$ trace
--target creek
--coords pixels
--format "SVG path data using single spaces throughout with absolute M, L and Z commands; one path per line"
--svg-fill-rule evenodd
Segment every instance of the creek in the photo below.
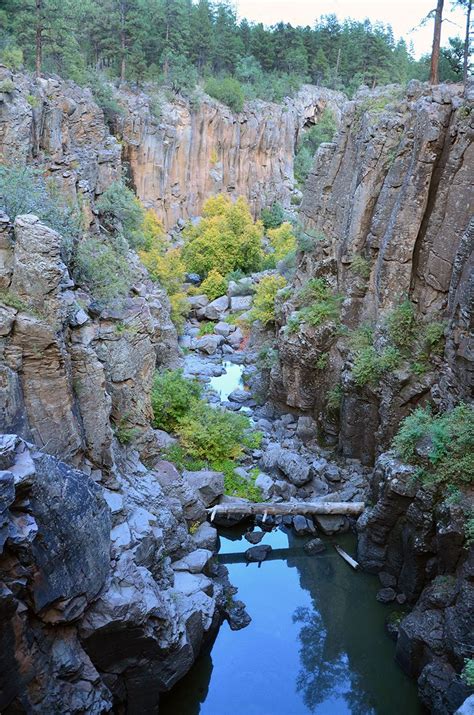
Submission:
M 246 563 L 242 553 L 251 545 L 243 538 L 242 530 L 222 530 L 219 559 L 227 565 L 231 583 L 238 587 L 237 598 L 244 600 L 252 623 L 239 632 L 232 632 L 226 622 L 221 628 L 210 653 L 201 656 L 188 674 L 164 699 L 159 711 L 164 715 L 343 715 L 417 715 L 423 712 L 418 702 L 416 683 L 405 676 L 394 660 L 394 645 L 384 630 L 384 622 L 390 610 L 374 599 L 379 585 L 377 578 L 351 569 L 334 551 L 331 538 L 325 538 L 326 552 L 313 556 L 307 555 L 302 548 L 308 537 L 297 537 L 290 531 L 279 529 L 265 535 L 263 541 L 279 551 L 260 565 Z M 351 553 L 355 552 L 355 537 L 339 534 L 336 541 Z

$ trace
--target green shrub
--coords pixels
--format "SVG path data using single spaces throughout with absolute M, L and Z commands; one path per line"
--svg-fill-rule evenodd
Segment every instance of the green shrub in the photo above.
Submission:
M 80 83 L 84 86 L 90 88 L 94 99 L 97 104 L 103 111 L 106 121 L 111 122 L 115 116 L 124 114 L 124 110 L 115 98 L 113 87 L 111 83 L 105 76 L 98 72 L 93 70 L 88 70 L 84 75 Z
M 463 679 L 469 688 L 474 688 L 474 657 L 469 659 L 465 659 L 465 663 L 461 675 L 462 679 Z
M 53 182 L 44 178 L 39 172 L 26 167 L 0 166 L 0 204 L 12 221 L 19 215 L 29 213 L 36 215 L 43 222 L 59 233 L 63 240 L 63 259 L 68 260 L 74 243 L 80 235 L 82 226 L 81 216 L 77 207 L 68 203 L 67 199 L 58 192 Z
M 119 442 L 123 445 L 129 444 L 138 436 L 139 430 L 129 425 L 128 418 L 124 417 L 115 425 L 115 434 Z
M 213 465 L 216 461 L 237 458 L 242 453 L 245 434 L 250 427 L 250 423 L 247 417 L 212 407 L 201 401 L 195 401 L 185 415 L 179 419 L 176 429 L 181 444 L 191 457 L 206 460 Z
M 466 520 L 464 529 L 466 541 L 466 546 L 467 548 L 471 547 L 474 543 L 474 510 L 472 510 L 469 517 Z
M 301 252 L 310 253 L 314 251 L 320 244 L 326 240 L 326 236 L 322 232 L 309 230 L 303 230 L 302 226 L 297 226 L 295 231 L 297 242 L 297 250 Z
M 273 256 L 277 262 L 282 260 L 290 253 L 294 253 L 296 250 L 296 239 L 293 232 L 291 224 L 288 222 L 283 222 L 278 228 L 270 229 L 268 232 L 268 237 L 274 252 Z
M 29 94 L 25 97 L 29 105 L 34 109 L 34 108 L 38 108 L 40 105 L 40 100 L 35 95 Z
M 245 96 L 242 86 L 239 81 L 231 77 L 215 78 L 210 78 L 205 82 L 204 91 L 210 96 L 227 105 L 235 112 L 241 112 L 244 105 Z
M 169 370 L 162 372 L 156 372 L 154 379 L 151 394 L 151 401 L 153 413 L 153 423 L 154 427 L 170 431 L 175 431 L 179 422 L 191 409 L 201 396 L 201 389 L 198 381 L 188 379 L 183 376 L 182 370 Z
M 317 370 L 326 370 L 329 365 L 329 357 L 328 353 L 322 353 L 317 359 L 315 362 L 315 366 Z
M 119 253 L 110 245 L 96 238 L 90 238 L 79 243 L 74 257 L 74 274 L 78 283 L 87 285 L 95 299 L 104 303 L 108 303 L 116 298 L 122 298 L 128 294 L 133 280 L 132 270 L 124 256 Z
M 252 470 L 251 479 L 247 480 L 235 473 L 236 463 L 231 460 L 221 460 L 212 465 L 215 470 L 224 473 L 224 485 L 225 493 L 231 496 L 248 499 L 249 501 L 258 502 L 262 500 L 262 495 L 261 490 L 255 484 L 255 480 L 259 473 L 259 469 Z
M 278 290 L 286 286 L 286 281 L 282 276 L 274 275 L 269 275 L 262 278 L 257 287 L 253 307 L 251 313 L 252 320 L 258 320 L 264 325 L 270 324 L 275 322 L 275 301 Z
M 123 235 L 129 246 L 134 249 L 142 248 L 145 244 L 145 239 L 143 231 L 143 225 L 145 217 L 145 212 L 139 201 L 131 190 L 124 185 L 123 181 L 114 181 L 101 196 L 96 206 L 108 228 L 119 235 Z
M 413 304 L 409 300 L 405 300 L 387 316 L 386 322 L 390 341 L 397 347 L 403 350 L 410 350 L 416 336 L 417 328 Z
M 23 63 L 23 53 L 21 49 L 17 47 L 13 46 L 8 46 L 1 50 L 0 55 L 0 63 L 12 70 L 18 70 L 22 67 Z
M 212 269 L 200 286 L 200 291 L 208 297 L 211 301 L 226 294 L 228 285 L 227 281 L 218 270 Z
M 340 312 L 341 296 L 333 294 L 329 286 L 324 278 L 313 278 L 308 281 L 304 287 L 298 293 L 296 297 L 299 303 L 304 306 L 299 312 L 299 321 L 304 322 L 314 327 L 319 326 L 328 321 L 339 322 Z
M 403 420 L 393 442 L 393 446 L 399 456 L 407 462 L 420 466 L 420 475 L 424 481 L 431 483 L 442 483 L 454 485 L 472 484 L 474 480 L 474 409 L 470 406 L 461 404 L 450 411 L 434 416 L 428 408 L 418 408 Z M 423 443 L 423 450 L 419 450 L 419 445 Z
M 270 208 L 264 208 L 261 213 L 261 219 L 263 223 L 265 230 L 271 229 L 275 229 L 281 226 L 284 221 L 285 215 L 283 208 L 279 202 L 274 202 Z
M 378 353 L 372 345 L 368 347 L 363 347 L 355 351 L 352 372 L 356 385 L 360 386 L 377 383 L 383 374 L 396 369 L 399 365 L 401 358 L 399 351 L 395 348 L 390 346 Z
M 327 400 L 326 404 L 329 411 L 333 413 L 339 412 L 342 402 L 343 394 L 342 385 L 337 385 L 328 391 L 327 396 Z
M 262 246 L 263 228 L 261 222 L 254 222 L 248 204 L 244 198 L 240 196 L 234 203 L 228 195 L 222 194 L 208 198 L 203 207 L 203 218 L 197 226 L 190 225 L 183 231 L 185 242 L 182 253 L 182 257 L 188 271 L 205 277 L 213 269 L 217 270 L 222 276 L 239 269 L 245 273 L 256 270 L 260 267 L 263 256 Z
M 331 110 L 325 109 L 317 123 L 309 129 L 302 133 L 295 156 L 294 167 L 294 175 L 300 185 L 304 184 L 311 169 L 315 154 L 321 143 L 331 141 L 337 129 L 335 117 Z
M 1 81 L 0 82 L 0 93 L 10 94 L 11 93 L 15 90 L 15 85 L 13 81 L 9 79 L 5 79 Z
M 371 271 L 370 263 L 361 255 L 356 255 L 352 260 L 350 267 L 351 271 L 360 277 L 366 280 L 370 277 Z
M 214 333 L 215 324 L 212 322 L 204 322 L 200 324 L 198 336 L 200 337 Z
M 180 292 L 169 294 L 170 309 L 170 317 L 178 332 L 178 334 L 182 334 L 185 326 L 187 316 L 189 312 L 189 303 L 185 294 Z

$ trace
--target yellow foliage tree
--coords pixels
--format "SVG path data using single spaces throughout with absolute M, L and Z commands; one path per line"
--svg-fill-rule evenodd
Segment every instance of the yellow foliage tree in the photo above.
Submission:
M 254 300 L 254 305 L 252 311 L 252 319 L 261 321 L 265 325 L 275 322 L 275 300 L 277 292 L 286 286 L 286 281 L 284 277 L 279 275 L 268 275 L 263 278 L 258 285 Z
M 149 251 L 159 246 L 163 254 L 165 253 L 167 241 L 163 226 L 156 213 L 153 209 L 148 209 L 145 213 L 142 226 L 142 230 L 144 238 L 144 250 Z
M 186 269 L 181 259 L 181 253 L 179 248 L 169 249 L 163 254 L 160 246 L 156 246 L 149 251 L 140 251 L 139 255 L 143 263 L 147 269 L 152 279 L 158 281 L 166 290 L 170 296 L 180 292 L 185 278 Z
M 226 279 L 222 276 L 220 272 L 213 268 L 209 273 L 207 277 L 202 283 L 200 287 L 200 292 L 205 294 L 211 301 L 223 295 L 227 292 L 227 287 L 228 285 Z
M 289 253 L 296 250 L 297 242 L 293 232 L 292 225 L 288 222 L 283 222 L 280 227 L 268 230 L 268 237 L 274 250 L 274 257 L 276 262 L 280 261 Z
M 245 273 L 260 268 L 263 257 L 262 244 L 263 226 L 260 221 L 254 222 L 248 205 L 242 196 L 234 203 L 227 195 L 221 194 L 208 199 L 203 206 L 203 218 L 198 225 L 188 227 L 184 233 L 185 241 L 182 254 L 187 270 L 205 276 L 215 268 L 222 276 L 233 270 L 240 269 Z

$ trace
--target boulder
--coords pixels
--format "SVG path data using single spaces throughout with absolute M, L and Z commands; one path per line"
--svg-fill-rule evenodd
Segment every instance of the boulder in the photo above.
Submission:
M 250 563 L 260 563 L 264 561 L 272 551 L 272 547 L 267 544 L 260 544 L 260 545 L 252 547 L 246 550 L 245 555 L 246 560 Z
M 251 308 L 253 299 L 251 295 L 243 296 L 231 297 L 230 302 L 230 313 L 236 313 L 249 310 Z
M 376 595 L 376 599 L 381 603 L 385 604 L 390 603 L 394 601 L 396 597 L 396 593 L 394 589 L 390 587 L 386 587 L 379 590 Z
M 260 542 L 263 538 L 265 534 L 263 531 L 250 531 L 252 532 L 247 532 L 244 536 L 245 539 L 250 543 L 254 545 L 256 545 L 260 543 Z
M 305 443 L 316 439 L 317 435 L 317 425 L 315 421 L 311 416 L 307 415 L 303 415 L 298 418 L 296 433 L 297 436 Z
M 194 348 L 209 355 L 215 354 L 217 350 L 222 344 L 224 340 L 223 336 L 217 335 L 207 335 L 195 340 L 193 344 Z
M 326 551 L 326 547 L 323 541 L 318 538 L 314 538 L 309 541 L 305 544 L 303 548 L 306 553 L 310 555 L 315 555 Z
M 214 552 L 217 550 L 218 544 L 218 537 L 217 530 L 206 521 L 200 525 L 192 535 L 192 540 L 198 549 L 205 549 Z
M 232 298 L 238 296 L 251 296 L 255 292 L 256 288 L 254 281 L 251 277 L 245 277 L 237 281 L 230 281 L 228 288 L 228 295 Z
M 229 300 L 227 296 L 222 296 L 217 298 L 211 302 L 204 308 L 203 313 L 204 317 L 209 320 L 217 320 L 219 321 L 223 313 L 225 313 L 229 306 Z
M 216 501 L 224 492 L 224 477 L 222 473 L 210 470 L 201 470 L 197 471 L 183 471 L 183 477 L 186 481 L 199 496 L 206 507 L 208 507 Z
M 206 295 L 202 294 L 203 295 L 192 296 L 188 296 L 188 300 L 191 310 L 196 310 L 203 309 L 210 303 L 209 299 Z
M 296 453 L 283 448 L 278 456 L 277 465 L 291 483 L 298 487 L 305 484 L 311 480 L 311 471 L 310 466 L 306 461 L 306 460 Z
M 236 328 L 236 326 L 230 324 L 223 321 L 219 321 L 214 327 L 215 334 L 223 336 L 225 338 L 229 336 Z
M 237 349 L 239 348 L 243 340 L 244 336 L 240 328 L 237 327 L 227 338 L 227 342 L 229 343 L 232 348 Z
M 317 525 L 323 534 L 330 535 L 341 532 L 349 531 L 349 522 L 346 516 L 338 515 L 315 515 L 314 519 Z
M 264 472 L 260 472 L 255 480 L 255 486 L 261 490 L 263 499 L 265 500 L 269 498 L 271 494 L 274 484 L 274 482 L 269 475 L 265 474 Z
M 202 573 L 205 569 L 213 555 L 212 551 L 202 548 L 191 552 L 181 559 L 173 563 L 172 567 L 174 571 L 188 571 L 193 574 L 198 573 Z
M 312 521 L 309 519 L 301 515 L 297 515 L 293 517 L 292 524 L 293 528 L 297 535 L 315 534 L 316 530 Z
M 240 403 L 245 403 L 251 399 L 251 395 L 248 391 L 241 389 L 237 389 L 230 393 L 228 397 L 229 401 Z

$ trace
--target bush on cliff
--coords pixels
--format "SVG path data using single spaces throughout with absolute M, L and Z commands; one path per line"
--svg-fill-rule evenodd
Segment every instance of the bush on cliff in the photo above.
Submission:
M 140 202 L 132 191 L 121 181 L 114 181 L 101 196 L 96 205 L 102 220 L 106 225 L 107 229 L 120 237 L 123 236 L 129 246 L 134 249 L 142 248 L 145 243 L 145 237 L 143 231 L 143 225 L 145 217 L 145 212 Z
M 100 302 L 107 303 L 113 300 L 127 295 L 133 281 L 133 276 L 131 268 L 125 257 L 106 242 L 96 238 L 90 238 L 79 243 L 74 257 L 74 274 L 77 281 L 88 286 L 94 298 Z
M 317 150 L 322 143 L 332 141 L 337 129 L 335 116 L 331 110 L 325 108 L 318 122 L 302 134 L 298 145 L 294 163 L 294 171 L 295 177 L 300 185 L 304 184 L 312 167 L 315 155 Z
M 220 78 L 212 77 L 205 82 L 204 90 L 207 94 L 230 107 L 235 112 L 241 112 L 243 108 L 245 97 L 243 88 L 238 80 L 229 76 Z
M 434 416 L 428 408 L 418 408 L 404 419 L 393 442 L 393 446 L 398 455 L 406 461 L 419 467 L 419 476 L 427 483 L 440 483 L 460 486 L 474 484 L 474 408 L 462 403 L 450 411 Z
M 74 243 L 81 233 L 82 223 L 80 212 L 77 206 L 66 199 L 58 190 L 53 180 L 46 178 L 38 171 L 25 166 L 0 166 L 0 207 L 5 211 L 12 221 L 19 215 L 30 213 L 36 215 L 43 222 L 59 233 L 63 239 L 64 258 L 68 260 Z
M 261 213 L 261 219 L 263 223 L 265 230 L 274 229 L 278 228 L 283 223 L 285 216 L 283 208 L 279 202 L 274 202 L 271 207 L 263 209 Z
M 264 326 L 275 322 L 275 303 L 277 292 L 286 286 L 286 280 L 282 276 L 276 275 L 269 275 L 262 278 L 257 287 L 255 295 L 254 302 L 251 314 L 253 320 L 259 320 Z
M 205 277 L 214 268 L 223 275 L 239 269 L 245 272 L 256 270 L 260 267 L 263 257 L 262 245 L 263 227 L 260 221 L 254 222 L 247 202 L 242 196 L 234 202 L 228 196 L 222 194 L 210 198 L 204 203 L 202 220 L 197 226 L 189 225 L 184 232 L 185 244 L 182 251 L 182 257 L 188 271 L 197 273 Z

